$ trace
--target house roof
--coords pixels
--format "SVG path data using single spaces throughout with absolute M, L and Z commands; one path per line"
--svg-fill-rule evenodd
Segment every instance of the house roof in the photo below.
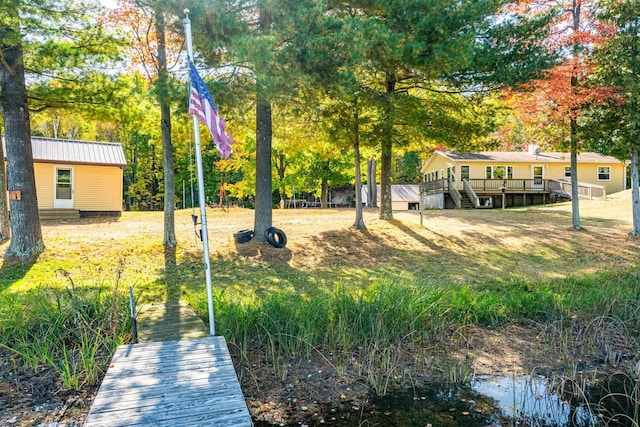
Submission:
M 440 154 L 456 162 L 462 161 L 471 162 L 508 162 L 515 163 L 522 162 L 526 163 L 537 162 L 566 163 L 570 162 L 570 153 L 558 152 L 540 152 L 537 154 L 531 154 L 527 152 L 478 152 L 464 153 L 456 151 L 439 151 Z M 613 156 L 606 156 L 592 152 L 578 153 L 578 162 L 583 163 L 624 163 Z
M 35 162 L 50 163 L 79 164 L 106 165 L 124 167 L 126 166 L 126 161 L 123 149 L 120 143 L 106 142 L 96 142 L 58 139 L 39 137 L 31 137 L 33 158 Z M 2 142 L 6 152 L 6 147 L 4 136 L 2 136 Z

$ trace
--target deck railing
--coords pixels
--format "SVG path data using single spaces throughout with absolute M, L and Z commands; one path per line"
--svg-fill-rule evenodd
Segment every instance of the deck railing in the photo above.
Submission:
M 452 182 L 445 178 L 427 182 L 420 184 L 420 189 L 423 194 L 430 193 L 439 193 L 441 192 L 450 193 L 456 202 L 456 195 L 460 196 L 460 191 L 465 191 L 478 207 L 478 192 L 483 193 L 519 193 L 523 192 L 532 193 L 552 193 L 565 197 L 571 197 L 571 182 L 567 180 L 527 179 L 472 179 Z M 585 183 L 579 183 L 579 197 L 587 199 L 604 199 L 606 196 L 606 189 L 604 186 Z
M 578 183 L 578 190 L 579 198 L 588 199 L 606 199 L 606 187 L 598 185 L 585 183 Z M 563 197 L 572 198 L 572 185 L 570 181 L 566 180 L 551 180 L 550 185 L 550 191 Z
M 449 188 L 449 183 L 447 179 L 439 179 L 432 181 L 424 182 L 420 184 L 420 191 L 423 193 L 447 192 Z
M 455 204 L 457 209 L 460 209 L 461 207 L 462 196 L 456 187 L 450 183 L 449 184 L 449 192 Z
M 470 179 L 469 184 L 474 191 L 503 192 L 503 188 L 505 192 L 546 192 L 550 191 L 549 180 L 543 179 Z
M 463 184 L 464 190 L 465 192 L 476 208 L 480 206 L 479 198 L 473 189 L 471 184 L 467 179 L 463 180 Z

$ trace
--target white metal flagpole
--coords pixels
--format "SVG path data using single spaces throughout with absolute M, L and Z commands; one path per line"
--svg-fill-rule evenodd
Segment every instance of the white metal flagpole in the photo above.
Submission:
M 200 136 L 199 125 L 198 118 L 194 114 L 193 116 L 196 166 L 198 181 L 198 190 L 201 218 L 201 239 L 203 243 L 204 253 L 204 263 L 206 282 L 206 289 L 208 301 L 208 310 L 210 329 L 210 335 L 215 336 L 215 325 L 213 301 L 212 290 L 209 247 L 208 242 L 208 235 L 206 213 L 206 205 L 204 185 Z M 189 10 L 185 9 L 185 13 L 186 17 L 183 21 L 185 29 L 185 35 L 187 47 L 188 61 L 192 61 L 193 57 L 192 44 L 191 23 L 188 16 Z

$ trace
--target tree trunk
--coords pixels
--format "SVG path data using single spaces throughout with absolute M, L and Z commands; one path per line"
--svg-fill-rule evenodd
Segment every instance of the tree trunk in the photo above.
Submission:
M 156 83 L 161 112 L 161 133 L 163 153 L 164 197 L 164 238 L 163 243 L 166 249 L 176 247 L 177 243 L 175 232 L 175 218 L 174 214 L 175 204 L 175 178 L 174 163 L 171 133 L 171 118 L 170 105 L 168 101 L 168 78 L 165 39 L 165 25 L 164 14 L 156 8 L 155 12 L 156 24 L 156 32 L 158 43 L 158 79 Z
M 379 217 L 383 220 L 389 220 L 393 219 L 391 193 L 391 181 L 393 138 L 392 97 L 395 91 L 396 78 L 393 73 L 386 74 L 386 90 L 384 120 L 386 129 L 382 137 L 381 150 L 381 180 L 380 184 L 381 198 L 380 213 Z
M 355 165 L 355 193 L 356 215 L 354 226 L 359 230 L 366 230 L 366 228 L 363 217 L 362 196 L 362 188 L 360 164 L 359 135 L 359 118 L 357 100 L 357 98 L 354 103 L 354 109 L 355 107 L 354 115 L 353 138 Z
M 285 199 L 286 196 L 285 191 L 284 181 L 287 164 L 286 158 L 283 153 L 277 153 L 275 157 L 276 159 L 276 168 L 280 184 L 278 190 L 280 202 L 280 206 L 284 207 Z
M 323 209 L 327 209 L 330 207 L 329 204 L 329 187 L 327 179 L 324 175 L 321 179 L 321 204 L 323 208 Z
M 579 209 L 579 195 L 577 166 L 577 125 L 576 120 L 572 119 L 571 122 L 571 136 L 570 134 L 571 142 L 571 173 L 572 195 L 572 225 L 575 230 L 580 230 L 581 228 Z
M 0 191 L 0 242 L 10 239 L 10 226 L 8 206 L 7 193 L 6 191 Z M 6 189 L 7 185 L 5 163 L 4 158 L 5 158 L 3 146 L 0 140 L 0 189 Z M 0 135 L 2 134 L 1 127 L 0 129 Z
M 272 162 L 271 158 L 272 144 L 272 125 L 271 106 L 270 102 L 262 99 L 259 92 L 256 108 L 256 191 L 254 225 L 254 238 L 257 243 L 266 243 L 266 230 L 272 226 Z
M 262 70 L 257 70 L 258 75 L 256 79 L 256 188 L 254 222 L 254 238 L 257 243 L 267 243 L 266 232 L 272 225 L 272 117 L 271 103 L 262 84 L 263 80 L 261 76 Z M 265 32 L 269 31 L 272 21 L 271 16 L 265 4 L 258 3 L 259 25 L 260 30 Z
M 579 198 L 577 158 L 578 147 L 577 134 L 578 127 L 577 120 L 577 111 L 572 110 L 570 120 L 571 173 L 572 193 L 572 225 L 575 230 L 581 230 L 579 208 Z M 573 31 L 575 35 L 580 30 L 581 4 L 580 0 L 572 0 Z M 577 70 L 574 66 L 570 81 L 571 90 L 574 96 L 577 96 L 578 82 Z M 575 61 L 578 54 L 578 44 L 574 42 L 572 48 L 573 61 Z
M 632 235 L 636 236 L 640 235 L 640 188 L 638 166 L 638 148 L 634 145 L 632 149 L 631 158 L 631 177 L 632 199 L 633 227 Z
M 0 67 L 0 106 L 4 119 L 8 180 L 8 190 L 16 192 L 16 197 L 10 199 L 11 222 L 11 242 L 5 253 L 5 261 L 28 261 L 34 258 L 44 250 L 38 208 L 33 161 L 29 115 L 25 85 L 25 78 L 21 44 L 1 48 L 2 59 Z M 9 39 L 17 36 L 17 31 L 0 29 L 0 39 Z
M 376 162 L 373 158 L 368 160 L 367 175 L 367 184 L 368 188 L 367 199 L 367 205 L 370 207 L 377 207 L 377 193 L 376 170 Z

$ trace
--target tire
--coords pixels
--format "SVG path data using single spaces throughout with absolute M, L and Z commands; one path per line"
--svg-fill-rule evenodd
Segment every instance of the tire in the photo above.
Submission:
M 236 242 L 239 243 L 245 243 L 251 240 L 253 235 L 253 231 L 249 229 L 245 229 L 237 232 L 233 235 Z
M 285 248 L 287 241 L 287 237 L 283 231 L 275 227 L 271 227 L 266 230 L 266 238 L 269 244 L 276 248 Z

